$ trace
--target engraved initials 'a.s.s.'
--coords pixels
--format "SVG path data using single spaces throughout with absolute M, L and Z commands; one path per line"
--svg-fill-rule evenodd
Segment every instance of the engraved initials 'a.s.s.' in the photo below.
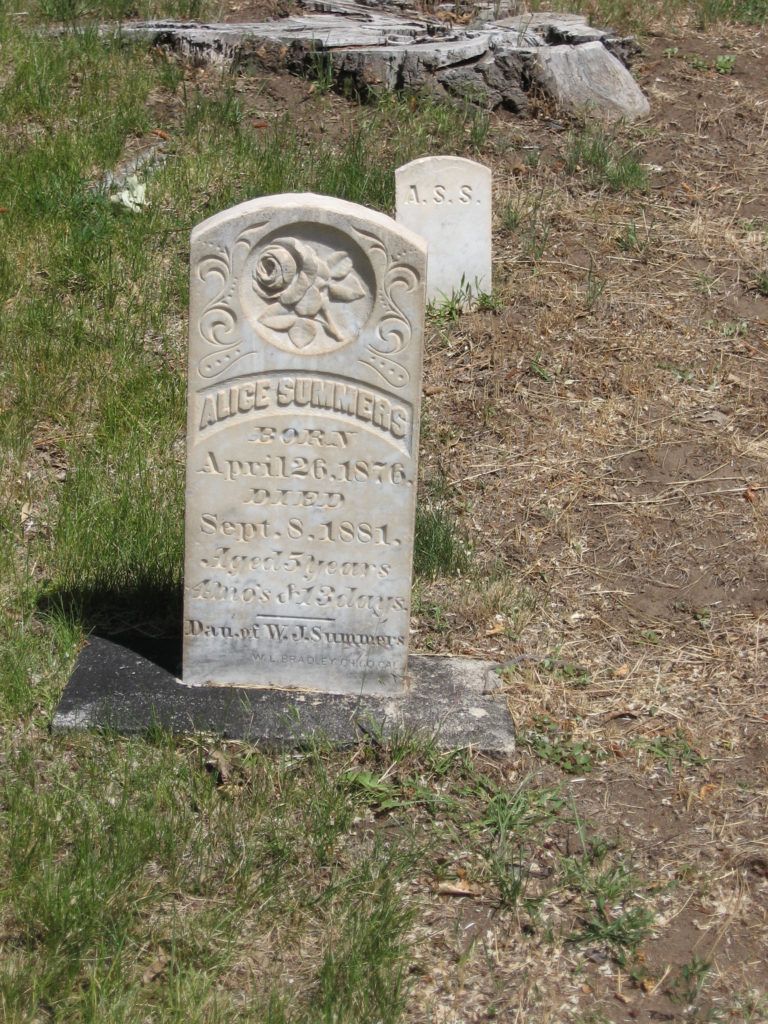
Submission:
M 453 198 L 449 193 L 449 189 L 444 185 L 438 183 L 432 187 L 431 191 L 427 190 L 420 196 L 418 188 L 415 184 L 408 186 L 408 197 L 406 201 L 407 205 L 425 205 L 430 202 L 435 205 L 449 204 L 453 202 Z M 455 196 L 457 202 L 463 205 L 469 204 L 472 200 L 472 185 L 465 184 L 458 187 Z

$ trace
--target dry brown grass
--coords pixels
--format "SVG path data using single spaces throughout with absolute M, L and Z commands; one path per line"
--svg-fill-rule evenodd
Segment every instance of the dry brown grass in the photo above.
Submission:
M 438 634 L 429 615 L 422 616 L 420 638 L 430 646 L 514 663 L 507 669 L 509 706 L 522 738 L 515 778 L 537 771 L 542 781 L 563 781 L 563 772 L 529 742 L 544 718 L 565 744 L 589 742 L 596 755 L 592 771 L 564 785 L 584 817 L 613 829 L 636 853 L 639 870 L 656 878 L 663 910 L 633 982 L 586 959 L 578 984 L 567 952 L 515 937 L 498 956 L 504 977 L 531 977 L 539 987 L 536 1009 L 521 990 L 512 1019 L 596 1019 L 623 1020 L 682 1019 L 686 1006 L 669 998 L 683 987 L 681 970 L 694 956 L 713 965 L 692 1019 L 768 1019 L 766 1002 L 750 1009 L 749 991 L 765 991 L 766 896 L 768 892 L 766 694 L 768 671 L 768 437 L 765 418 L 768 360 L 768 300 L 754 286 L 768 259 L 768 95 L 762 69 L 768 54 L 766 31 L 733 28 L 650 38 L 635 70 L 654 107 L 648 121 L 618 134 L 639 147 L 650 176 L 649 192 L 611 193 L 563 170 L 567 134 L 560 119 L 495 123 L 495 272 L 502 311 L 476 314 L 445 339 L 436 333 L 429 341 L 426 380 L 428 430 L 422 465 L 430 475 L 441 465 L 474 541 L 476 589 L 436 582 L 423 596 L 440 604 L 449 628 Z M 663 52 L 673 46 L 711 61 L 722 51 L 736 56 L 734 75 L 703 71 Z M 508 205 L 522 213 L 514 231 L 505 226 L 503 212 Z M 467 989 L 454 988 L 456 1005 L 471 1006 Z M 445 1021 L 485 1019 L 477 1015 L 446 1012 Z M 621 248 L 632 225 L 638 244 Z

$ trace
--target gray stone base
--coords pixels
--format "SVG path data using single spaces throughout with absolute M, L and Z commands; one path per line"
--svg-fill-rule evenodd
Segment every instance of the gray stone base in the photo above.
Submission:
M 493 663 L 464 658 L 412 655 L 407 663 L 411 686 L 405 695 L 392 697 L 332 695 L 311 691 L 184 686 L 174 675 L 134 651 L 93 635 L 80 655 L 53 718 L 53 730 L 104 728 L 123 733 L 141 733 L 156 725 L 176 733 L 213 733 L 224 737 L 245 739 L 270 747 L 302 747 L 313 734 L 336 744 L 349 745 L 367 736 L 386 739 L 397 733 L 417 734 L 434 739 L 442 750 L 469 747 L 491 756 L 508 759 L 514 752 L 514 729 Z

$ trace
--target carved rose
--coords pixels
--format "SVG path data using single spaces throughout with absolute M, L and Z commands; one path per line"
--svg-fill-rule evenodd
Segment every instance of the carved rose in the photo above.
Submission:
M 348 341 L 344 329 L 339 326 L 332 315 L 331 303 L 349 303 L 363 296 L 365 291 L 348 254 L 336 251 L 323 260 L 311 246 L 292 239 L 282 238 L 270 242 L 259 255 L 253 270 L 253 287 L 257 294 L 270 303 L 259 316 L 259 322 L 273 331 L 286 333 L 296 348 L 305 348 L 314 340 L 320 323 L 329 337 L 340 343 Z

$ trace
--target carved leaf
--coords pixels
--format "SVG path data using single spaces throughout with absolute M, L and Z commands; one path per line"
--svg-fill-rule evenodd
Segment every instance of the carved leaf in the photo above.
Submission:
M 221 278 L 222 283 L 225 287 L 229 279 L 230 271 L 229 252 L 225 249 L 218 253 L 209 253 L 200 260 L 197 268 L 197 272 L 200 279 L 204 281 L 210 276 L 215 275 Z
M 404 387 L 408 382 L 410 378 L 408 372 L 401 365 L 386 357 L 372 352 L 367 359 L 363 360 L 370 367 L 385 380 L 392 385 L 398 388 Z
M 237 321 L 237 316 L 231 308 L 221 305 L 210 304 L 203 313 L 199 325 L 201 334 L 209 344 L 227 346 L 236 343 L 236 336 L 229 338 Z
M 315 336 L 317 330 L 316 326 L 312 321 L 304 320 L 297 320 L 295 324 L 289 329 L 289 336 L 293 344 L 300 349 L 304 348 L 312 342 Z
M 257 320 L 266 327 L 279 332 L 287 331 L 296 323 L 296 316 L 292 314 L 287 314 L 282 306 L 278 304 L 273 304 L 265 309 Z
M 340 281 L 352 271 L 353 265 L 351 258 L 345 252 L 335 252 L 328 259 L 328 265 L 330 269 L 330 276 L 332 280 Z
M 296 310 L 299 315 L 305 317 L 311 317 L 317 315 L 322 306 L 322 297 L 317 287 L 311 286 L 296 304 Z
M 376 252 L 385 258 L 389 262 L 387 255 L 386 249 L 379 237 L 372 233 L 358 227 L 353 229 L 354 233 L 359 237 L 365 238 L 368 242 L 368 248 L 364 246 L 370 258 L 372 252 Z
M 346 281 L 339 283 L 329 283 L 328 288 L 328 293 L 331 299 L 346 302 L 350 302 L 363 296 L 365 292 L 356 276 L 352 275 Z
M 331 271 L 328 264 L 318 257 L 317 264 L 316 280 L 320 282 L 325 282 L 331 276 Z
M 227 350 L 221 351 L 216 351 L 206 356 L 200 361 L 199 370 L 202 377 L 209 378 L 214 377 L 221 373 L 239 359 L 243 353 L 243 345 L 238 345 Z

